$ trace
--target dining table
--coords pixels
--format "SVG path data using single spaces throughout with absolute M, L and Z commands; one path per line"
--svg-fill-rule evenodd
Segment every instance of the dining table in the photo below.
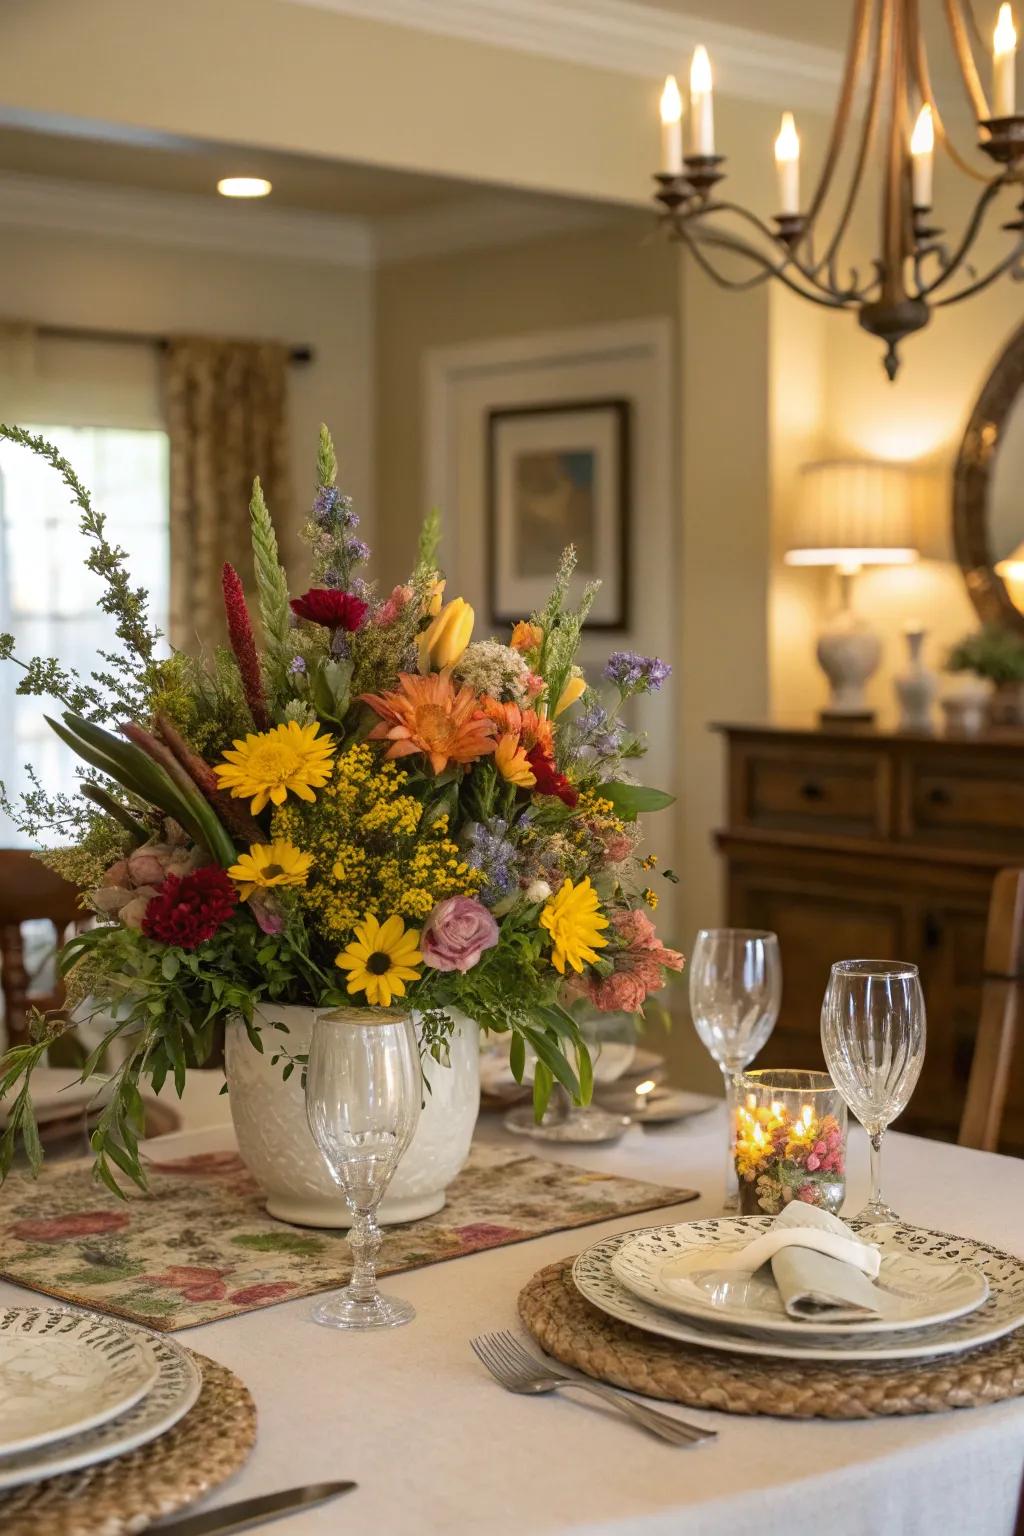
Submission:
M 742 1416 L 665 1406 L 668 1412 L 717 1430 L 717 1440 L 682 1448 L 664 1444 L 576 1394 L 519 1397 L 502 1390 L 474 1356 L 469 1340 L 485 1332 L 509 1328 L 537 1354 L 517 1317 L 517 1295 L 537 1270 L 617 1231 L 720 1214 L 723 1210 L 726 1130 L 724 1105 L 669 1126 L 632 1125 L 614 1145 L 563 1145 L 513 1139 L 496 1115 L 481 1116 L 477 1137 L 591 1170 L 699 1190 L 699 1200 L 651 1214 L 565 1231 L 392 1276 L 384 1285 L 415 1305 L 411 1325 L 363 1334 L 328 1330 L 313 1323 L 309 1297 L 188 1329 L 175 1337 L 234 1371 L 252 1392 L 258 1411 L 258 1442 L 244 1469 L 212 1495 L 203 1508 L 302 1484 L 352 1478 L 358 1488 L 335 1502 L 280 1518 L 269 1529 L 277 1536 L 343 1536 L 347 1531 L 395 1536 L 478 1533 L 494 1536 L 740 1536 L 799 1536 L 811 1530 L 830 1536 L 1014 1536 L 1024 1470 L 1024 1398 L 984 1407 L 861 1421 Z M 885 1137 L 885 1193 L 906 1221 L 935 1230 L 971 1236 L 1024 1257 L 1024 1161 L 895 1133 Z M 185 1132 L 174 1138 L 176 1156 L 233 1144 L 224 1103 L 190 1088 L 185 1095 Z M 867 1195 L 867 1143 L 859 1128 L 851 1133 L 846 1211 L 856 1211 Z M 0 1305 L 27 1305 L 39 1299 L 16 1285 L 0 1282 Z

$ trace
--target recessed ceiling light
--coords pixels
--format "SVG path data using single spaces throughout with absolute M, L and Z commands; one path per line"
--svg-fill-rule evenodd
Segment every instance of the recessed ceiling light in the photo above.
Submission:
M 234 198 L 258 198 L 267 196 L 273 190 L 270 180 L 254 177 L 227 177 L 218 181 L 217 190 L 222 196 Z

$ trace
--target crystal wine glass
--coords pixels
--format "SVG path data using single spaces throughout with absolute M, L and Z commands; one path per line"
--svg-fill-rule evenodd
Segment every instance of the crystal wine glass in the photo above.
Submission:
M 772 932 L 740 929 L 709 929 L 698 932 L 689 969 L 689 993 L 691 1013 L 699 1037 L 721 1070 L 724 1079 L 728 1116 L 728 1144 L 725 1210 L 738 1209 L 738 1187 L 732 1155 L 737 1113 L 739 1075 L 767 1042 L 778 1016 L 782 991 L 782 967 L 777 936 Z
M 585 1106 L 576 1106 L 564 1088 L 555 1082 L 544 1118 L 536 1123 L 532 1104 L 510 1109 L 504 1120 L 505 1127 L 514 1133 L 554 1142 L 574 1144 L 605 1143 L 619 1139 L 632 1122 L 627 1114 L 606 1109 L 592 1102 Z M 611 1083 L 628 1070 L 636 1051 L 636 1015 L 627 1011 L 602 1012 L 578 998 L 569 1006 L 591 1058 L 595 1087 Z M 536 1057 L 527 1050 L 523 1081 L 532 1081 Z
M 312 1034 L 306 1077 L 306 1113 L 312 1136 L 345 1196 L 352 1218 L 349 1239 L 354 1264 L 349 1284 L 313 1309 L 316 1322 L 338 1328 L 364 1329 L 396 1326 L 410 1321 L 415 1315 L 411 1304 L 382 1294 L 377 1289 L 375 1263 L 381 1237 L 375 1213 L 399 1162 L 413 1139 L 421 1109 L 422 1077 L 416 1030 L 408 1014 L 375 1009 L 343 1009 L 318 1017 Z
M 845 960 L 833 964 L 820 1015 L 822 1042 L 831 1077 L 848 1106 L 867 1131 L 870 1144 L 871 1196 L 856 1219 L 889 1224 L 900 1219 L 881 1196 L 881 1144 L 884 1130 L 906 1108 L 918 1080 L 925 1055 L 926 1024 L 925 1007 L 917 966 L 883 960 Z

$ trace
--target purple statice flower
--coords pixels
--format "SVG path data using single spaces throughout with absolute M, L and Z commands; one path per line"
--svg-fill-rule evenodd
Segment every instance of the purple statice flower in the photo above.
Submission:
M 289 672 L 293 675 L 304 675 L 307 669 L 305 659 L 300 655 L 295 655 L 291 660 L 289 666 Z
M 323 583 L 326 588 L 335 589 L 339 589 L 344 585 L 342 576 L 338 571 L 332 568 L 329 568 L 324 572 Z
M 576 727 L 581 743 L 599 756 L 610 756 L 617 752 L 621 745 L 624 727 L 621 721 L 612 718 L 607 710 L 599 703 L 595 702 L 577 718 Z
M 466 859 L 470 866 L 481 871 L 485 877 L 485 884 L 478 894 L 480 902 L 491 907 L 516 888 L 518 882 L 514 868 L 515 848 L 507 838 L 508 822 L 497 818 L 489 827 L 476 822 L 467 827 L 468 837 L 466 849 Z
M 312 511 L 314 519 L 318 526 L 327 530 L 355 527 L 359 523 L 353 508 L 352 498 L 340 492 L 336 486 L 326 486 L 319 489 L 314 499 Z
M 617 686 L 622 694 L 644 693 L 660 689 L 671 672 L 671 665 L 655 657 L 646 657 L 631 651 L 616 651 L 610 656 L 604 670 L 604 677 Z
M 370 558 L 371 552 L 368 544 L 357 538 L 348 538 L 344 544 L 344 553 L 347 559 L 354 563 L 366 563 Z

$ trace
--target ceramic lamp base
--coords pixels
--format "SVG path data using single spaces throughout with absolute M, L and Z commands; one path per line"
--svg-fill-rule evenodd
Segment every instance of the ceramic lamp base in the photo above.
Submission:
M 865 686 L 877 669 L 881 659 L 882 648 L 880 639 L 860 617 L 847 608 L 838 614 L 820 634 L 817 643 L 817 658 L 830 684 L 829 702 L 821 714 L 823 719 L 854 721 L 872 721 L 875 712 L 868 706 L 865 696 Z

